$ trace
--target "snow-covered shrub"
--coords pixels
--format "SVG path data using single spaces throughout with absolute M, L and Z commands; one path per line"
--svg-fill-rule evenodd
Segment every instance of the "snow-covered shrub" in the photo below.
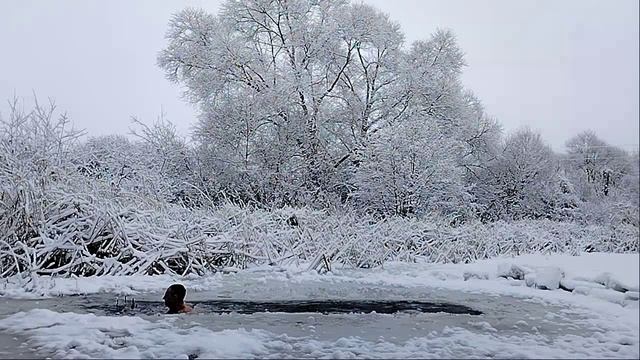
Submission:
M 12 272 L 6 268 L 13 263 L 17 271 L 26 270 L 25 263 L 20 261 L 16 252 L 28 248 L 33 238 L 39 236 L 40 226 L 46 219 L 46 208 L 51 205 L 47 195 L 52 189 L 66 186 L 68 175 L 72 170 L 68 161 L 70 151 L 80 133 L 72 130 L 65 114 L 56 116 L 56 106 L 52 101 L 47 105 L 42 105 L 34 98 L 34 108 L 27 112 L 16 98 L 10 104 L 9 118 L 0 117 L 0 255 L 0 277 Z M 27 262 L 36 260 L 24 258 Z
M 379 216 L 349 207 L 319 210 L 311 208 L 244 206 L 211 198 L 205 186 L 198 186 L 199 170 L 190 169 L 192 157 L 170 128 L 162 124 L 144 129 L 142 143 L 122 137 L 103 137 L 76 144 L 78 133 L 69 129 L 65 117 L 55 118 L 53 105 L 46 109 L 38 104 L 31 112 L 22 111 L 15 102 L 9 117 L 2 121 L 0 129 L 0 276 L 35 273 L 60 276 L 209 273 L 228 266 L 240 268 L 261 264 L 313 263 L 318 259 L 330 264 L 362 268 L 377 267 L 388 261 L 467 262 L 497 256 L 537 252 L 550 253 L 561 252 L 575 254 L 583 251 L 638 252 L 637 209 L 621 195 L 607 195 L 608 205 L 599 207 L 602 220 L 592 221 L 584 218 L 579 221 L 525 220 L 484 223 L 470 219 L 453 225 L 446 211 L 426 211 L 431 208 L 444 209 L 441 180 L 431 181 L 419 173 L 434 171 L 444 177 L 453 174 L 459 179 L 456 168 L 436 161 L 449 161 L 439 141 L 425 136 L 435 146 L 431 163 L 418 158 L 419 148 L 395 149 L 393 154 L 377 149 L 381 161 L 362 164 L 362 171 L 383 176 L 394 175 L 399 190 L 409 190 L 417 194 L 414 204 L 421 210 L 420 216 Z M 397 195 L 383 182 L 378 182 L 382 187 L 368 189 L 375 208 Z M 194 189 L 182 194 L 191 201 L 174 201 L 175 192 L 182 189 Z M 420 134 L 419 127 L 406 129 L 401 139 Z M 378 164 L 393 170 L 373 171 Z M 413 173 L 412 164 L 420 171 Z M 361 187 L 367 184 L 363 177 Z
M 354 194 L 360 206 L 371 212 L 386 215 L 398 215 L 405 216 L 411 214 L 423 215 L 431 211 L 444 215 L 453 214 L 463 209 L 466 192 L 463 182 L 463 169 L 457 166 L 455 154 L 460 151 L 458 144 L 445 136 L 443 132 L 437 128 L 433 120 L 420 119 L 416 121 L 406 121 L 380 131 L 364 153 L 361 163 L 356 172 L 355 181 L 357 188 Z
M 555 213 L 562 210 L 566 202 L 562 198 L 558 173 L 559 166 L 550 147 L 544 143 L 539 134 L 527 129 L 523 129 L 513 134 L 505 139 L 501 150 L 497 155 L 495 159 L 487 163 L 480 173 L 474 190 L 474 194 L 481 209 L 481 218 L 486 221 L 554 218 Z
M 435 219 L 425 220 L 395 217 L 379 221 L 352 213 L 342 214 L 300 209 L 260 210 L 227 205 L 215 209 L 197 210 L 176 206 L 145 209 L 121 206 L 116 203 L 105 203 L 94 198 L 75 197 L 58 199 L 45 213 L 46 222 L 38 226 L 39 234 L 26 241 L 15 241 L 0 251 L 5 276 L 20 272 L 62 275 L 76 275 L 186 273 L 204 274 L 226 266 L 242 268 L 258 264 L 306 263 L 323 254 L 330 263 L 353 267 L 376 267 L 387 261 L 469 262 L 494 256 L 538 252 L 564 252 L 595 251 L 632 252 L 638 249 L 636 228 L 613 229 L 547 221 L 500 222 L 489 225 L 478 223 L 452 227 L 445 221 Z

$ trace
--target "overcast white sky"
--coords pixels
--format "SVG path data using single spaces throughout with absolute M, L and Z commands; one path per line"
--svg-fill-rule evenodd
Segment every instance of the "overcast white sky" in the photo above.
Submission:
M 455 32 L 469 64 L 463 76 L 463 82 L 481 98 L 488 112 L 499 120 L 508 132 L 526 125 L 537 131 L 558 151 L 564 150 L 564 141 L 581 130 L 591 129 L 607 141 L 629 150 L 637 150 L 639 134 L 639 39 L 638 0 L 371 0 L 367 0 L 400 23 L 408 41 L 426 38 L 438 27 L 450 28 Z M 128 132 L 132 114 L 150 123 L 162 108 L 184 135 L 196 119 L 194 109 L 179 98 L 182 90 L 166 81 L 156 64 L 156 54 L 165 45 L 164 34 L 171 14 L 187 6 L 201 7 L 215 13 L 222 1 L 174 0 L 58 0 L 54 1 L 2 0 L 0 4 L 0 100 L 14 96 L 30 97 L 33 89 L 42 98 L 53 97 L 61 108 L 66 109 L 77 127 L 85 128 L 93 135 Z M 7 107 L 3 102 L 0 111 L 6 115 Z

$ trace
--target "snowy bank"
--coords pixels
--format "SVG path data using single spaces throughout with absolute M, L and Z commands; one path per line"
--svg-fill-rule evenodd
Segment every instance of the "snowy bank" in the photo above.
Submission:
M 35 347 L 52 353 L 55 358 L 63 358 L 88 356 L 102 358 L 186 358 L 190 354 L 197 354 L 205 358 L 215 358 L 226 357 L 237 358 L 252 357 L 265 352 L 264 340 L 268 335 L 260 331 L 229 330 L 215 333 L 205 328 L 194 327 L 185 332 L 177 332 L 169 321 L 153 322 L 136 317 L 118 317 L 96 316 L 92 314 L 59 313 L 43 309 L 36 309 L 28 312 L 17 313 L 0 321 L 0 328 L 15 333 L 24 333 L 34 338 Z
M 449 358 L 489 357 L 510 358 L 594 358 L 613 357 L 632 358 L 638 355 L 638 342 L 631 337 L 609 334 L 608 338 L 599 333 L 596 339 L 568 334 L 553 337 L 533 334 L 523 337 L 500 334 L 488 324 L 476 330 L 472 330 L 456 327 L 446 327 L 441 331 L 434 331 L 399 343 L 386 340 L 370 341 L 356 336 L 342 337 L 332 341 L 318 340 L 308 336 L 297 337 L 260 330 L 247 330 L 243 329 L 215 331 L 193 324 L 184 329 L 174 325 L 171 318 L 154 322 L 135 317 L 108 317 L 89 314 L 61 313 L 38 309 L 15 314 L 0 321 L 0 330 L 29 337 L 29 343 L 35 350 L 50 354 L 57 358 L 96 357 L 101 358 L 288 358 Z
M 402 286 L 424 286 L 474 292 L 499 294 L 522 297 L 536 297 L 547 301 L 576 302 L 585 303 L 582 298 L 607 302 L 638 310 L 638 296 L 640 265 L 640 258 L 638 254 L 584 253 L 578 256 L 559 254 L 546 255 L 542 254 L 531 254 L 512 257 L 498 257 L 467 264 L 410 264 L 398 262 L 386 264 L 384 269 L 376 269 L 369 271 L 355 271 L 347 275 L 336 271 L 333 281 L 354 281 L 373 284 L 384 284 Z
M 74 278 L 56 278 L 45 276 L 34 276 L 29 278 L 11 277 L 0 286 L 0 295 L 18 298 L 83 294 L 110 293 L 128 295 L 163 291 L 172 282 L 182 282 L 193 292 L 215 290 L 224 279 L 258 276 L 265 282 L 271 280 L 282 282 L 298 283 L 307 281 L 332 282 L 338 281 L 385 284 L 397 286 L 419 286 L 452 288 L 465 291 L 490 291 L 508 294 L 520 291 L 529 294 L 529 290 L 513 290 L 519 287 L 562 291 L 577 295 L 587 295 L 626 306 L 637 306 L 640 267 L 638 254 L 586 253 L 579 256 L 531 254 L 512 257 L 499 257 L 467 264 L 440 264 L 395 262 L 376 269 L 333 269 L 333 272 L 321 275 L 313 271 L 306 271 L 307 264 L 292 265 L 285 267 L 259 266 L 237 272 L 222 273 L 206 276 L 189 275 L 184 277 L 172 275 L 144 276 L 109 276 Z M 535 291 L 535 295 L 549 298 L 545 294 Z
M 467 303 L 486 313 L 482 317 L 447 323 L 447 314 L 424 318 L 431 324 L 440 323 L 439 327 L 415 333 L 400 340 L 367 338 L 360 335 L 355 315 L 348 315 L 342 320 L 354 329 L 349 336 L 340 335 L 330 339 L 315 337 L 314 321 L 327 321 L 327 317 L 315 316 L 317 320 L 304 320 L 307 330 L 292 334 L 295 321 L 286 331 L 276 326 L 266 329 L 251 327 L 248 318 L 236 317 L 236 328 L 222 325 L 214 330 L 202 324 L 203 315 L 183 318 L 169 316 L 115 317 L 27 308 L 0 320 L 0 331 L 27 339 L 28 345 L 40 353 L 60 357 L 186 358 L 190 356 L 230 358 L 308 357 L 319 358 L 459 358 L 463 357 L 550 358 L 638 358 L 640 330 L 637 294 L 639 258 L 637 254 L 585 254 L 577 256 L 539 254 L 497 258 L 468 264 L 389 263 L 378 269 L 337 269 L 325 274 L 305 270 L 306 264 L 284 268 L 265 266 L 202 277 L 143 276 L 101 277 L 66 279 L 39 277 L 22 284 L 16 279 L 4 285 L 4 297 L 33 297 L 37 294 L 52 295 L 111 293 L 133 295 L 159 300 L 159 293 L 171 282 L 180 281 L 189 287 L 188 299 L 209 299 L 218 295 L 257 299 L 330 299 L 342 297 L 369 298 L 402 297 Z M 288 318 L 283 314 L 273 314 L 279 325 Z M 451 297 L 452 290 L 465 296 L 459 298 Z M 228 318 L 219 317 L 212 321 L 218 324 Z M 382 319 L 386 323 L 398 320 L 394 317 Z M 417 318 L 410 318 L 406 324 L 414 324 Z M 567 288 L 572 282 L 576 285 L 573 290 Z
M 575 284 L 592 283 L 603 287 L 621 292 L 638 292 L 640 272 L 639 254 L 584 253 L 579 256 L 573 256 L 562 254 L 530 254 L 513 257 L 501 257 L 479 261 L 473 264 L 463 266 L 468 276 L 482 276 L 511 278 L 521 280 L 532 279 L 532 286 L 541 285 L 549 289 L 555 289 L 566 286 L 566 290 L 573 290 Z M 544 286 L 546 282 L 548 286 Z

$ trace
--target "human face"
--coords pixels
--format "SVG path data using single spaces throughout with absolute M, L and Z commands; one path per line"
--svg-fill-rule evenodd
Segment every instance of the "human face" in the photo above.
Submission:
M 167 289 L 163 297 L 164 302 L 167 307 L 171 308 L 175 308 L 178 303 L 178 299 L 176 295 L 171 289 Z

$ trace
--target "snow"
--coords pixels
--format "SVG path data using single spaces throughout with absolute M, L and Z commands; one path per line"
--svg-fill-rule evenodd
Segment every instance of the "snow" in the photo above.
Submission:
M 136 317 L 118 317 L 96 316 L 92 314 L 59 313 L 44 309 L 35 309 L 28 312 L 21 312 L 0 321 L 0 327 L 16 332 L 29 334 L 38 348 L 51 351 L 56 358 L 86 356 L 108 358 L 185 358 L 190 354 L 197 354 L 201 357 L 209 358 L 228 357 L 235 358 L 246 357 L 265 352 L 264 340 L 268 337 L 266 333 L 256 330 L 251 331 L 237 330 L 213 332 L 205 328 L 193 327 L 187 331 L 180 331 L 171 325 L 170 321 L 152 322 Z
M 7 279 L 5 283 L 0 286 L 0 295 L 16 298 L 38 298 L 44 296 L 54 296 L 103 293 L 113 293 L 121 295 L 132 295 L 163 290 L 171 283 L 179 282 L 184 284 L 191 290 L 209 290 L 216 287 L 221 274 L 204 277 L 191 276 L 182 277 L 167 275 L 145 276 L 141 275 L 121 276 L 111 276 L 113 275 L 69 278 L 58 278 L 46 276 L 33 276 L 27 279 L 15 276 Z
M 560 268 L 554 267 L 541 267 L 535 272 L 526 274 L 524 278 L 527 286 L 539 288 L 539 289 L 552 290 L 558 289 L 560 287 L 560 283 L 564 277 L 564 274 Z
M 0 330 L 24 338 L 40 353 L 60 357 L 160 357 L 185 358 L 191 354 L 201 357 L 262 358 L 274 357 L 357 358 L 495 357 L 594 358 L 608 357 L 639 358 L 640 329 L 638 299 L 638 254 L 584 254 L 580 256 L 535 254 L 515 257 L 504 257 L 465 264 L 389 263 L 378 269 L 336 269 L 326 274 L 303 270 L 306 264 L 287 268 L 261 267 L 204 277 L 138 276 L 67 279 L 36 277 L 31 282 L 14 277 L 0 288 L 5 299 L 92 293 L 122 294 L 159 299 L 158 293 L 174 282 L 184 283 L 189 290 L 188 299 L 209 299 L 213 297 L 254 299 L 423 298 L 467 304 L 484 312 L 486 316 L 467 318 L 441 314 L 399 317 L 378 315 L 313 316 L 292 318 L 276 314 L 210 317 L 200 314 L 189 316 L 117 317 L 33 308 L 17 308 L 0 320 Z
M 557 277 L 558 270 L 563 274 L 562 283 L 572 287 L 578 284 L 593 287 L 606 287 L 618 291 L 623 290 L 638 291 L 640 268 L 638 254 L 586 253 L 577 256 L 562 254 L 531 254 L 512 257 L 498 257 L 467 264 L 440 264 L 391 262 L 384 265 L 385 269 L 396 269 L 401 272 L 421 272 L 430 279 L 468 279 L 485 280 L 499 277 L 523 279 L 526 274 L 534 274 Z M 0 287 L 0 295 L 15 297 L 51 296 L 75 294 L 87 294 L 109 292 L 129 295 L 145 292 L 163 290 L 170 282 L 181 282 L 194 290 L 210 289 L 216 286 L 223 275 L 219 273 L 211 276 L 199 277 L 195 275 L 184 277 L 166 275 L 148 276 L 139 275 L 127 276 L 109 276 L 74 278 L 54 278 L 46 276 L 34 276 L 28 279 L 14 277 L 7 279 Z M 258 266 L 243 271 L 263 272 L 271 276 L 286 276 L 293 279 L 307 279 L 316 273 L 301 271 L 307 267 L 304 263 L 298 266 L 280 267 Z M 376 276 L 379 272 L 375 270 L 366 270 L 364 274 L 372 274 Z M 334 271 L 327 276 L 340 274 L 340 269 Z M 394 272 L 388 272 L 390 282 L 394 277 Z M 237 269 L 225 273 L 238 273 Z M 555 276 L 548 271 L 556 271 Z
M 640 268 L 638 254 L 585 253 L 584 253 L 579 256 L 575 256 L 564 254 L 529 254 L 512 257 L 503 256 L 485 260 L 481 260 L 471 264 L 463 265 L 448 264 L 441 266 L 454 272 L 456 267 L 463 268 L 467 271 L 474 271 L 478 273 L 489 273 L 498 276 L 509 276 L 516 279 L 521 278 L 521 274 L 540 269 L 552 267 L 560 269 L 564 274 L 564 278 L 611 285 L 618 284 L 630 290 L 638 291 Z
M 183 330 L 172 325 L 171 319 L 154 322 L 134 317 L 123 317 L 115 318 L 90 314 L 59 313 L 48 310 L 32 310 L 13 315 L 0 321 L 0 327 L 16 333 L 27 334 L 36 348 L 50 351 L 55 358 L 82 357 L 137 358 L 186 358 L 195 355 L 201 358 L 276 358 L 304 356 L 314 358 L 456 358 L 465 357 L 536 358 L 553 358 L 582 357 L 595 358 L 615 356 L 630 357 L 637 355 L 637 340 L 627 337 L 609 339 L 598 337 L 596 342 L 592 339 L 573 335 L 561 335 L 550 341 L 548 337 L 537 335 L 527 337 L 501 336 L 489 323 L 475 323 L 476 332 L 457 327 L 446 327 L 440 332 L 433 332 L 398 343 L 380 338 L 376 342 L 355 337 L 342 337 L 334 341 L 322 341 L 307 337 L 295 337 L 258 330 L 234 330 L 214 331 L 195 325 Z
M 260 274 L 258 281 L 265 284 L 269 278 L 294 283 L 313 281 L 332 282 L 354 282 L 368 284 L 384 284 L 398 286 L 433 286 L 465 291 L 497 293 L 519 296 L 540 296 L 547 300 L 557 297 L 557 293 L 548 296 L 520 288 L 524 286 L 535 288 L 556 290 L 560 287 L 574 295 L 582 295 L 624 305 L 636 302 L 639 285 L 640 263 L 638 254 L 586 253 L 579 256 L 560 254 L 547 255 L 541 254 L 531 254 L 514 257 L 499 257 L 468 264 L 440 264 L 395 262 L 385 264 L 383 269 L 358 270 L 340 269 L 321 275 L 314 271 L 306 271 L 306 264 L 284 267 L 259 266 L 239 272 L 235 271 L 200 277 L 194 275 L 183 277 L 166 275 L 154 276 L 108 276 L 77 278 L 53 278 L 45 276 L 34 276 L 27 280 L 17 277 L 7 279 L 0 287 L 0 295 L 15 298 L 37 298 L 43 296 L 55 296 L 81 294 L 112 293 L 122 295 L 132 295 L 163 291 L 170 283 L 181 282 L 192 292 L 211 291 L 219 287 L 223 279 L 241 274 Z
M 526 270 L 514 264 L 510 263 L 499 263 L 496 274 L 498 277 L 511 278 L 519 280 L 523 280 L 526 273 L 530 271 L 527 268 Z M 489 278 L 489 274 L 484 274 L 484 276 L 487 280 Z

